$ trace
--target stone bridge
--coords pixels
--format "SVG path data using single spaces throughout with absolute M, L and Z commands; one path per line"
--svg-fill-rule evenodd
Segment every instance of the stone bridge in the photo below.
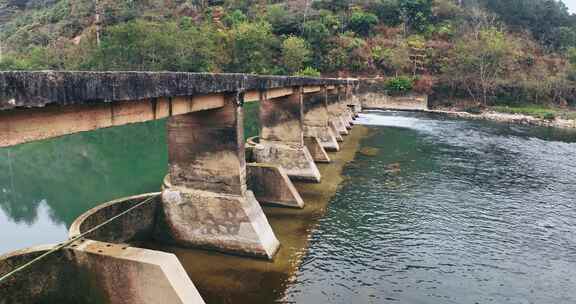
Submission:
M 82 215 L 70 228 L 70 238 L 75 237 L 128 209 L 145 198 L 151 198 L 151 203 L 141 207 L 51 255 L 46 259 L 0 283 L 0 303 L 33 303 L 45 298 L 56 299 L 63 296 L 78 302 L 89 303 L 97 300 L 112 303 L 204 303 L 174 255 L 130 246 L 142 238 L 151 238 L 157 241 L 184 247 L 193 247 L 272 260 L 280 245 L 261 208 L 260 203 L 301 209 L 305 203 L 290 180 L 318 182 L 322 179 L 315 162 L 331 162 L 326 151 L 337 151 L 361 107 L 360 100 L 355 96 L 358 80 L 218 74 L 129 72 L 0 72 L 0 148 L 73 133 L 160 119 L 167 119 L 168 174 L 163 182 L 162 192 L 144 195 L 99 206 Z M 0 275 L 39 256 L 51 248 L 40 246 L 0 256 Z M 260 101 L 260 135 L 244 143 L 243 104 Z

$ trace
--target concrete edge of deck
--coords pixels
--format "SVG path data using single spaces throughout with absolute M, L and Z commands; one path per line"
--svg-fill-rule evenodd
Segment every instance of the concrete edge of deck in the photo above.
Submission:
M 312 92 L 316 87 L 324 85 L 332 86 L 354 84 L 357 80 L 347 79 L 277 76 L 260 76 L 245 74 L 181 73 L 183 72 L 85 72 L 63 71 L 40 71 L 28 72 L 10 71 L 0 73 L 0 110 L 11 109 L 19 107 L 43 107 L 49 104 L 67 105 L 90 104 L 106 102 L 149 99 L 153 98 L 201 95 L 213 93 L 258 91 L 263 90 L 299 86 L 310 86 Z

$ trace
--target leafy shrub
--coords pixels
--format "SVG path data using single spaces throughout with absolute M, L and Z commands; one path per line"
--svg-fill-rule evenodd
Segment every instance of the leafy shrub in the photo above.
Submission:
M 308 43 L 302 38 L 295 36 L 289 36 L 282 42 L 282 61 L 286 69 L 291 73 L 293 73 L 301 69 L 310 59 L 311 52 L 309 48 Z
M 545 112 L 542 116 L 543 119 L 548 120 L 554 120 L 556 118 L 556 114 L 553 112 Z
M 306 67 L 305 69 L 301 70 L 295 74 L 295 76 L 310 77 L 320 77 L 321 75 L 321 74 L 318 70 L 311 67 Z
M 273 63 L 275 55 L 271 50 L 277 49 L 279 44 L 278 38 L 272 32 L 272 28 L 270 24 L 266 22 L 244 22 L 232 28 L 231 32 L 232 44 L 232 59 L 231 63 L 228 67 L 228 71 L 240 73 L 263 74 L 274 74 L 278 67 Z
M 410 77 L 401 76 L 397 77 L 391 78 L 386 82 L 385 87 L 390 93 L 395 94 L 403 94 L 408 92 L 412 90 L 413 86 L 413 81 Z
M 240 10 L 235 10 L 233 11 L 228 13 L 224 16 L 222 20 L 225 25 L 229 27 L 235 26 L 248 21 L 248 19 L 246 15 Z
M 430 21 L 432 14 L 432 0 L 404 0 L 400 2 L 400 7 L 401 11 L 405 17 L 406 24 L 410 30 L 417 32 L 423 32 L 426 28 Z
M 373 12 L 377 15 L 379 20 L 386 25 L 392 27 L 400 25 L 403 21 L 402 18 L 402 14 L 399 2 L 396 0 L 381 0 L 379 1 L 373 1 L 369 3 L 369 11 Z
M 273 32 L 278 35 L 285 35 L 296 34 L 300 33 L 300 24 L 305 17 L 298 11 L 289 10 L 289 7 L 284 3 L 277 3 L 279 4 L 268 5 L 266 13 L 264 17 L 272 26 Z
M 367 13 L 362 11 L 358 11 L 353 13 L 350 19 L 349 24 L 349 28 L 356 33 L 362 36 L 368 36 L 372 29 L 378 22 L 378 17 L 371 13 Z
M 12 56 L 6 56 L 6 54 L 2 60 L 0 60 L 0 71 L 17 70 L 25 70 L 30 69 L 29 64 L 28 62 Z

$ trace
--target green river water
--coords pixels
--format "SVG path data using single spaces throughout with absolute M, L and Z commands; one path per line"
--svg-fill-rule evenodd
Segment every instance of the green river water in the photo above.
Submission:
M 369 129 L 353 161 L 344 167 L 344 179 L 315 228 L 301 233 L 309 236 L 308 249 L 299 252 L 303 263 L 279 284 L 262 291 L 262 300 L 257 293 L 250 301 L 219 297 L 218 292 L 208 295 L 212 302 L 225 303 L 563 303 L 576 303 L 576 133 L 552 129 L 516 126 L 490 122 L 447 119 L 436 115 L 392 112 L 366 112 L 358 120 Z M 164 120 L 90 132 L 0 149 L 0 254 L 25 247 L 61 241 L 66 237 L 68 227 L 77 216 L 99 203 L 134 194 L 157 191 L 166 170 L 167 157 Z M 248 106 L 247 136 L 256 134 L 255 106 Z

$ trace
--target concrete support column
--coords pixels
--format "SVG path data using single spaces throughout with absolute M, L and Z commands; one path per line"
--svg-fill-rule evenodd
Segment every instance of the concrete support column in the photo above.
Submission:
M 162 194 L 163 205 L 167 224 L 174 242 L 179 245 L 208 248 L 226 252 L 263 257 L 271 259 L 279 248 L 279 243 L 253 193 L 247 190 L 246 179 L 246 169 L 243 132 L 243 113 L 237 97 L 231 95 L 223 96 L 224 100 L 222 108 L 174 116 L 170 118 L 167 124 L 168 138 L 170 188 L 165 189 Z
M 326 88 L 322 88 L 320 92 L 310 93 L 304 95 L 304 137 L 313 137 L 317 138 L 323 148 L 329 151 L 339 151 L 340 149 L 334 129 L 330 125 L 330 114 L 328 108 Z
M 333 89 L 328 91 L 327 97 L 328 109 L 330 117 L 330 122 L 331 126 L 337 135 L 340 135 L 336 137 L 338 141 L 343 141 L 341 135 L 348 135 L 348 131 L 344 122 L 342 118 L 342 107 L 340 101 L 340 97 L 338 89 Z
M 358 86 L 353 84 L 350 88 L 350 101 L 349 105 L 351 108 L 355 119 L 359 117 L 359 113 L 362 111 L 362 107 L 361 102 L 357 95 L 358 90 Z
M 310 152 L 304 143 L 303 126 L 303 104 L 301 88 L 295 88 L 292 94 L 276 98 L 268 98 L 264 92 L 260 104 L 260 116 L 261 130 L 258 144 L 254 148 L 254 157 L 257 163 L 269 163 L 282 166 L 290 177 L 294 179 L 316 182 L 320 182 L 321 176 L 319 171 Z
M 352 128 L 353 122 L 353 116 L 348 105 L 350 101 L 349 98 L 350 96 L 349 91 L 349 87 L 347 86 L 343 86 L 339 87 L 339 96 L 341 107 L 342 112 L 341 117 L 346 128 L 349 130 Z
M 358 117 L 360 112 L 361 112 L 361 104 L 355 93 L 357 89 L 356 87 L 352 85 L 348 85 L 347 88 L 347 104 L 350 110 L 351 114 L 352 120 L 354 120 Z

